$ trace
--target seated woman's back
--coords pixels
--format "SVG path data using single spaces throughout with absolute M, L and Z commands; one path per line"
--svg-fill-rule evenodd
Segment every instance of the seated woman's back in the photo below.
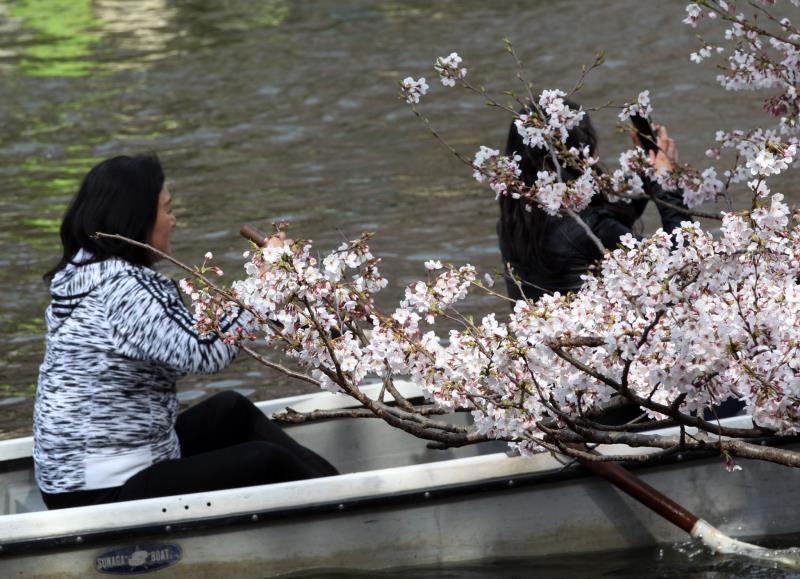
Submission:
M 37 484 L 49 509 L 220 489 L 337 474 L 335 467 L 285 434 L 246 398 L 233 391 L 218 393 L 178 415 L 176 380 L 189 373 L 215 373 L 231 363 L 240 350 L 236 338 L 245 336 L 254 315 L 242 309 L 226 312 L 200 332 L 175 283 L 152 268 L 170 249 L 170 237 L 176 222 L 160 162 L 154 155 L 118 156 L 99 163 L 85 177 L 61 224 L 62 260 L 44 277 L 50 281 L 51 302 L 46 312 L 47 340 L 45 357 L 40 370 L 34 414 L 34 458 Z

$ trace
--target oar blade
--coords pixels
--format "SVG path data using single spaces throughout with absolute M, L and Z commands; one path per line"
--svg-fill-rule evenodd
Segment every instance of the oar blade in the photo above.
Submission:
M 756 560 L 769 561 L 790 569 L 800 569 L 800 548 L 794 547 L 783 549 L 770 549 L 734 539 L 726 535 L 703 519 L 699 518 L 691 532 L 692 536 L 701 540 L 703 544 L 716 553 L 744 557 Z

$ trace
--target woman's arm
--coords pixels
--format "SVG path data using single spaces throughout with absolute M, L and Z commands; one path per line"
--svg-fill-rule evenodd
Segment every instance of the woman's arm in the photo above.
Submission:
M 683 199 L 682 190 L 665 191 L 657 182 L 651 181 L 650 186 L 653 196 L 658 200 L 664 201 L 666 203 L 656 203 L 661 219 L 663 229 L 668 232 L 679 226 L 682 221 L 691 220 L 690 216 L 680 209 L 686 209 Z M 656 125 L 658 151 L 649 151 L 650 161 L 657 173 L 667 172 L 673 169 L 674 164 L 678 162 L 678 152 L 676 143 L 668 134 L 666 128 L 660 125 Z
M 169 367 L 181 373 L 211 373 L 219 371 L 231 363 L 238 353 L 238 346 L 228 345 L 215 334 L 200 335 L 195 327 L 193 316 L 184 304 L 174 283 L 154 272 L 142 269 L 130 271 L 110 284 L 103 297 L 108 321 L 111 327 L 114 344 L 120 354 L 139 360 L 150 360 Z M 244 328 L 252 316 L 247 312 L 241 312 L 222 321 L 221 328 L 222 332 L 234 332 L 239 328 Z
M 677 227 L 684 221 L 691 221 L 692 217 L 680 209 L 686 209 L 683 199 L 683 194 L 680 189 L 670 191 L 664 190 L 657 182 L 652 182 L 650 186 L 652 194 L 656 199 L 665 202 L 661 203 L 656 202 L 656 206 L 659 212 L 661 219 L 662 227 L 666 232 L 670 232 Z

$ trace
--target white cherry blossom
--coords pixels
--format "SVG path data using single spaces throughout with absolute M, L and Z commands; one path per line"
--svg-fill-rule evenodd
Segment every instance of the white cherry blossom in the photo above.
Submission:
M 434 68 L 440 77 L 441 83 L 445 86 L 455 86 L 456 81 L 464 79 L 467 73 L 467 69 L 459 66 L 462 61 L 461 57 L 457 53 L 453 52 L 446 57 L 438 57 L 435 62 Z
M 416 80 L 412 77 L 407 77 L 400 82 L 401 90 L 401 94 L 407 103 L 412 104 L 419 104 L 421 97 L 427 94 L 429 87 L 424 76 Z

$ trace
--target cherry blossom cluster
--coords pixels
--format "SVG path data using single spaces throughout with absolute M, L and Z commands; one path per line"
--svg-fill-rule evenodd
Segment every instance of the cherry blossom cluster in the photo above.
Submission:
M 408 104 L 416 104 L 420 102 L 421 97 L 427 94 L 429 87 L 424 76 L 416 80 L 412 77 L 407 77 L 400 82 L 401 95 Z
M 672 172 L 663 172 L 655 175 L 654 178 L 663 188 L 671 190 L 678 189 L 682 191 L 684 204 L 690 208 L 709 202 L 715 202 L 725 195 L 725 184 L 718 176 L 716 168 L 712 166 L 700 171 L 689 165 L 685 165 Z
M 781 434 L 794 434 L 800 427 L 800 261 L 800 214 L 792 214 L 780 195 L 774 195 L 751 212 L 725 214 L 720 240 L 688 221 L 671 233 L 660 231 L 648 239 L 623 238 L 621 248 L 610 253 L 577 294 L 545 296 L 535 304 L 518 300 L 508 321 L 502 324 L 493 314 L 440 337 L 435 330 L 438 319 L 459 317 L 456 306 L 476 284 L 477 273 L 472 266 L 444 267 L 437 261 L 428 262 L 429 280 L 410 283 L 399 306 L 388 316 L 377 311 L 374 296 L 387 285 L 364 238 L 347 243 L 318 261 L 308 242 L 255 250 L 244 267 L 248 277 L 233 284 L 234 295 L 256 315 L 263 340 L 282 349 L 330 390 L 356 387 L 372 376 L 384 379 L 400 374 L 409 376 L 441 407 L 471 409 L 479 432 L 516 442 L 525 453 L 534 449 L 541 435 L 537 425 L 549 415 L 579 416 L 619 395 L 630 397 L 656 418 L 663 408 L 678 408 L 687 416 L 733 398 L 744 401 L 757 424 Z M 184 281 L 183 288 L 192 297 L 200 328 L 216 328 L 219 317 L 235 307 L 231 302 L 209 306 L 208 294 Z M 570 344 L 570 339 L 591 337 L 592 345 Z
M 643 178 L 655 178 L 655 172 L 649 162 L 646 152 L 640 147 L 622 152 L 619 158 L 619 168 L 615 170 L 610 177 L 611 186 L 606 189 L 614 192 L 606 194 L 611 202 L 628 202 L 645 194 Z
M 709 150 L 708 155 L 717 160 L 726 148 L 735 154 L 736 163 L 721 174 L 733 183 L 745 182 L 756 174 L 766 177 L 784 170 L 794 162 L 796 148 L 800 142 L 798 123 L 800 107 L 796 86 L 800 73 L 800 32 L 791 19 L 770 12 L 781 4 L 787 12 L 790 8 L 785 4 L 800 5 L 796 0 L 778 2 L 761 0 L 746 4 L 754 10 L 752 18 L 739 10 L 738 3 L 719 0 L 704 0 L 688 4 L 685 22 L 696 28 L 703 20 L 722 21 L 726 27 L 719 42 L 702 40 L 703 46 L 690 57 L 695 62 L 702 62 L 720 55 L 723 61 L 717 65 L 723 70 L 716 78 L 727 91 L 770 91 L 764 100 L 763 109 L 778 121 L 774 127 L 743 130 L 720 131 L 717 135 L 718 146 Z
M 514 123 L 525 145 L 535 148 L 547 148 L 549 142 L 556 140 L 562 143 L 566 143 L 569 130 L 577 126 L 586 114 L 582 109 L 575 109 L 567 105 L 565 101 L 566 93 L 557 89 L 554 90 L 544 90 L 540 95 L 536 104 L 532 103 L 529 112 L 518 114 Z
M 359 362 L 362 353 L 359 339 L 354 330 L 356 324 L 366 322 L 372 307 L 372 294 L 379 292 L 387 283 L 378 270 L 379 260 L 371 255 L 366 236 L 342 245 L 319 262 L 311 253 L 311 243 L 285 244 L 253 251 L 245 269 L 249 277 L 232 285 L 232 290 L 241 302 L 257 315 L 257 327 L 263 334 L 268 345 L 279 347 L 302 365 L 313 369 L 312 374 L 326 387 L 335 391 L 338 387 L 331 378 L 340 372 L 349 382 L 360 383 L 367 368 Z
M 639 116 L 643 118 L 649 118 L 652 113 L 652 107 L 650 101 L 649 91 L 647 89 L 639 94 L 635 103 L 624 105 L 622 110 L 619 114 L 619 119 L 624 122 L 635 116 Z
M 222 330 L 222 320 L 236 312 L 236 305 L 226 299 L 222 299 L 212 291 L 209 286 L 203 283 L 195 283 L 192 278 L 186 278 L 179 282 L 180 289 L 191 298 L 196 328 L 203 334 L 219 334 L 225 342 L 229 344 L 238 343 L 245 339 L 254 340 L 256 336 L 239 328 L 233 334 Z
M 472 164 L 474 169 L 473 176 L 480 183 L 487 182 L 497 196 L 509 194 L 519 196 L 522 187 L 519 179 L 521 172 L 518 164 L 521 160 L 520 155 L 507 156 L 501 155 L 498 150 L 482 146 L 476 153 Z
M 567 182 L 560 180 L 556 172 L 548 171 L 539 171 L 534 186 L 535 198 L 541 208 L 550 215 L 557 216 L 562 209 L 571 209 L 575 211 L 581 211 L 586 208 L 597 190 L 594 175 L 589 171 L 582 173 L 578 177 Z
M 525 200 L 554 216 L 568 210 L 579 213 L 600 191 L 612 199 L 631 200 L 646 194 L 646 180 L 655 180 L 668 189 L 682 188 L 688 207 L 719 199 L 731 183 L 747 187 L 753 199 L 747 210 L 723 212 L 717 238 L 689 218 L 672 232 L 660 230 L 643 240 L 628 236 L 598 264 L 577 293 L 547 295 L 535 302 L 519 300 L 505 322 L 492 314 L 475 321 L 459 309 L 471 289 L 494 293 L 473 267 L 426 261 L 427 278 L 409 284 L 397 307 L 379 308 L 377 296 L 387 285 L 364 235 L 319 258 L 308 241 L 254 249 L 246 254 L 245 278 L 232 284 L 228 299 L 197 280 L 183 280 L 182 287 L 192 300 L 199 329 L 218 332 L 222 316 L 242 306 L 255 316 L 253 329 L 266 344 L 283 351 L 327 389 L 353 393 L 366 381 L 378 379 L 389 385 L 394 376 L 406 376 L 420 386 L 437 409 L 472 411 L 476 433 L 509 441 L 526 454 L 553 443 L 552 424 L 591 443 L 591 414 L 621 397 L 655 419 L 667 416 L 681 423 L 714 431 L 699 418 L 729 398 L 742 401 L 758 427 L 780 435 L 800 434 L 800 213 L 787 206 L 781 193 L 772 193 L 767 180 L 792 168 L 797 155 L 797 96 L 789 86 L 798 77 L 797 34 L 788 19 L 771 18 L 778 31 L 769 32 L 737 12 L 733 2 L 697 1 L 688 6 L 686 22 L 695 26 L 707 19 L 727 22 L 726 38 L 736 48 L 722 81 L 725 88 L 772 89 L 780 93 L 767 112 L 783 114 L 774 129 L 720 131 L 708 155 L 718 161 L 726 150 L 735 154 L 734 166 L 726 170 L 675 165 L 675 170 L 656 173 L 645 150 L 634 148 L 621 154 L 618 169 L 602 172 L 590 151 L 566 147 L 567 134 L 585 115 L 567 104 L 567 93 L 547 89 L 514 112 L 514 124 L 527 145 L 545 154 L 550 162 L 530 186 L 520 181 L 521 151 L 508 156 L 483 145 L 468 163 L 476 180 L 488 184 L 495 193 Z M 436 60 L 435 68 L 445 86 L 468 85 L 457 53 Z M 416 105 L 429 89 L 425 79 L 406 78 L 400 92 L 408 102 Z M 651 116 L 649 93 L 644 91 L 620 113 L 625 123 L 634 115 Z M 699 61 L 720 53 L 717 46 L 703 40 Z M 209 255 L 198 273 L 214 272 Z M 759 5 L 770 9 L 776 2 L 761 1 Z M 225 336 L 232 342 L 249 336 Z
M 437 57 L 434 66 L 435 71 L 439 74 L 441 82 L 444 86 L 455 86 L 456 81 L 465 79 L 467 73 L 467 69 L 459 66 L 463 59 L 456 53 L 454 52 L 446 57 Z
M 535 368 L 545 383 L 572 383 L 575 391 L 582 392 L 586 408 L 615 389 L 579 368 L 590 368 L 638 397 L 670 406 L 683 397 L 681 412 L 700 411 L 732 397 L 744 401 L 757 423 L 783 433 L 794 433 L 798 427 L 800 354 L 796 348 L 800 334 L 800 303 L 797 285 L 799 236 L 783 198 L 777 195 L 749 215 L 727 214 L 723 223 L 723 237 L 716 241 L 696 224 L 687 222 L 670 235 L 662 231 L 641 242 L 630 237 L 602 263 L 601 270 L 572 298 L 557 296 L 543 298 L 535 310 L 546 324 L 531 326 L 545 332 L 531 335 L 532 339 L 551 343 L 565 336 L 588 335 L 601 338 L 605 346 L 571 351 L 581 367 L 549 355 Z M 518 325 L 531 324 L 531 320 L 519 310 L 515 314 Z
M 598 160 L 590 154 L 589 146 L 579 150 L 573 147 L 566 148 L 567 132 L 576 126 L 585 115 L 584 111 L 567 106 L 564 100 L 565 93 L 557 90 L 544 90 L 538 100 L 538 106 L 533 106 L 529 114 L 518 114 L 514 123 L 525 145 L 535 148 L 558 149 L 561 160 L 556 163 L 558 170 L 540 172 L 532 187 L 527 187 L 519 178 L 518 162 L 522 159 L 516 153 L 511 157 L 500 157 L 503 166 L 511 165 L 514 170 L 501 173 L 502 186 L 494 185 L 498 178 L 498 171 L 488 171 L 490 188 L 498 195 L 508 195 L 516 199 L 525 199 L 536 204 L 549 214 L 558 215 L 563 209 L 583 210 L 597 191 L 594 168 Z M 476 156 L 474 177 L 480 182 L 484 182 L 487 172 L 483 169 L 481 161 L 488 155 L 499 156 L 498 151 L 482 146 Z M 580 169 L 582 173 L 574 179 L 564 180 L 560 173 L 561 162 L 566 166 Z
M 793 161 L 796 154 L 797 147 L 795 144 L 785 145 L 779 143 L 774 145 L 767 143 L 765 147 L 759 150 L 755 157 L 747 160 L 746 166 L 754 176 L 760 176 L 767 177 L 771 175 L 776 175 L 787 169 Z
M 220 327 L 219 323 L 220 319 L 232 311 L 231 304 L 217 298 L 209 289 L 209 283 L 199 282 L 193 278 L 185 278 L 179 281 L 179 288 L 190 297 L 193 307 L 195 320 L 199 331 L 203 333 L 217 333 Z M 202 265 L 194 269 L 200 280 L 205 279 L 201 277 L 208 273 L 212 273 L 219 277 L 223 275 L 222 269 L 215 265 L 208 265 L 214 258 L 211 251 L 205 253 Z M 236 337 L 225 335 L 225 339 L 230 342 L 234 341 Z

